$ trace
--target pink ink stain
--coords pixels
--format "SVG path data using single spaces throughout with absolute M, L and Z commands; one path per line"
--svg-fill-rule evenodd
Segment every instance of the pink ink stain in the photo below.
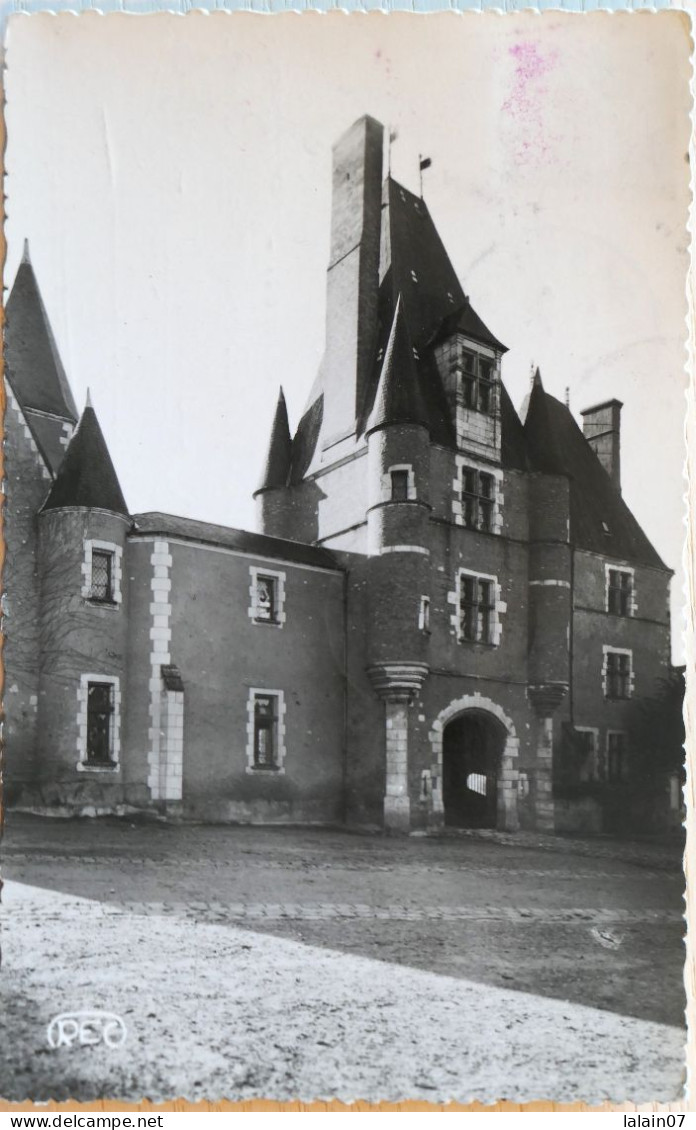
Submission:
M 532 40 L 524 40 L 509 48 L 509 54 L 515 62 L 512 90 L 502 105 L 502 112 L 514 120 L 516 131 L 514 160 L 520 164 L 548 164 L 552 159 L 552 137 L 545 131 L 544 114 L 545 100 L 549 93 L 548 86 L 544 80 L 556 66 L 558 59 L 558 51 L 554 50 L 543 53 L 538 43 Z

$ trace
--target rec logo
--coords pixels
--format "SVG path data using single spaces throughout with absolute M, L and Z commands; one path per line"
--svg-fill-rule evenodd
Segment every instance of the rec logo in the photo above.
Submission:
M 51 1048 L 98 1045 L 102 1043 L 111 1048 L 117 1048 L 126 1043 L 127 1031 L 124 1021 L 117 1014 L 96 1010 L 83 1010 L 59 1014 L 52 1019 L 47 1028 L 47 1042 Z

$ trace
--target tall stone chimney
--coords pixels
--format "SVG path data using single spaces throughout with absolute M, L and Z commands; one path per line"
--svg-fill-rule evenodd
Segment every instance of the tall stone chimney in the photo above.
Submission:
M 325 450 L 355 431 L 356 419 L 361 409 L 376 347 L 379 256 L 380 251 L 383 126 L 372 118 L 364 115 L 341 137 L 333 148 L 333 183 L 330 257 L 327 284 L 326 347 L 323 372 L 324 402 L 322 445 Z
M 581 414 L 583 418 L 583 433 L 619 491 L 621 487 L 620 464 L 620 417 L 622 402 L 616 399 L 612 399 L 585 410 Z

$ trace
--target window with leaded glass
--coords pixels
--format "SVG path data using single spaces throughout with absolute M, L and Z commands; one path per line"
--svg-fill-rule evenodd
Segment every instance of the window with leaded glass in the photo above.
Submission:
M 275 695 L 256 693 L 254 700 L 254 760 L 253 765 L 255 769 L 271 770 L 279 768 L 278 755 L 278 699 Z
M 606 679 L 605 694 L 608 699 L 622 700 L 630 697 L 632 668 L 631 663 L 631 654 L 611 651 L 606 653 Z
M 463 524 L 469 528 L 490 532 L 493 524 L 494 490 L 494 476 L 470 467 L 462 467 L 462 512 Z
M 632 611 L 633 583 L 633 574 L 629 571 L 617 569 L 608 569 L 607 605 L 608 613 L 621 616 L 630 616 Z
M 493 621 L 495 609 L 493 580 L 462 573 L 460 596 L 460 636 L 465 640 L 489 643 L 493 642 Z
M 114 705 L 114 687 L 112 683 L 100 682 L 88 682 L 87 687 L 87 717 L 86 762 L 92 765 L 113 765 L 113 727 Z
M 113 553 L 107 550 L 92 549 L 91 560 L 91 578 L 90 599 L 97 602 L 113 603 Z

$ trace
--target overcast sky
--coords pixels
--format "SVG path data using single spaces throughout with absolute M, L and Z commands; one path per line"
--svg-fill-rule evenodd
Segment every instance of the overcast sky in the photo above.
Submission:
M 425 175 L 425 198 L 467 294 L 489 327 L 510 349 L 503 362 L 503 378 L 518 407 L 528 389 L 530 365 L 539 364 L 546 389 L 562 399 L 567 386 L 574 412 L 613 395 L 623 400 L 622 462 L 625 497 L 668 565 L 679 568 L 683 541 L 683 444 L 688 182 L 688 24 L 680 13 L 617 15 L 213 15 L 13 16 L 7 40 L 7 284 L 13 280 L 25 235 L 58 344 L 79 405 L 89 385 L 131 511 L 160 510 L 254 529 L 253 494 L 280 384 L 285 388 L 293 429 L 302 411 L 322 352 L 329 231 L 331 143 L 365 112 L 399 131 L 391 158 L 395 178 L 417 191 L 419 152 L 434 162 Z

